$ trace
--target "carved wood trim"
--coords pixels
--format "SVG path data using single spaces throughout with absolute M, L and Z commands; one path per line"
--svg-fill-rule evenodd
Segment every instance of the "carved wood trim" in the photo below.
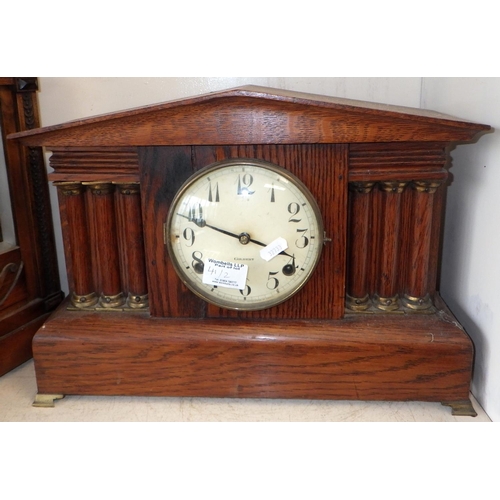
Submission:
M 445 180 L 448 174 L 446 168 L 449 161 L 449 157 L 446 151 L 446 145 L 442 143 L 398 143 L 394 144 L 351 144 L 349 152 L 349 182 L 365 182 L 390 181 Z
M 49 180 L 54 182 L 85 181 L 100 181 L 111 182 L 117 180 L 124 182 L 139 182 L 139 177 L 137 148 L 54 148 L 49 161 L 54 172 L 49 175 Z

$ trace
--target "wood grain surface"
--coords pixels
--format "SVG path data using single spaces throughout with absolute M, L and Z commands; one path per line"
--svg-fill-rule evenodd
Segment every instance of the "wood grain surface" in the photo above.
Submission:
M 222 91 L 192 98 L 79 120 L 10 136 L 26 145 L 95 147 L 100 146 L 129 146 L 205 144 L 254 144 L 361 143 L 415 141 L 467 141 L 479 132 L 491 127 L 417 109 L 365 103 L 322 96 L 321 97 L 269 88 L 248 87 Z
M 351 315 L 339 321 L 252 321 L 237 319 L 196 320 L 152 319 L 145 313 L 117 313 L 69 312 L 62 309 L 44 325 L 35 338 L 34 355 L 39 392 L 69 394 L 236 397 L 444 401 L 468 399 L 470 374 L 472 366 L 472 342 L 447 311 L 437 315 L 404 316 L 392 315 Z

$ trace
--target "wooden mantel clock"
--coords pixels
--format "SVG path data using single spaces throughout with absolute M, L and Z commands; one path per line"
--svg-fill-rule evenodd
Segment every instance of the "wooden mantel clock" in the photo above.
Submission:
M 448 145 L 469 141 L 489 127 L 426 111 L 331 98 L 252 86 L 239 88 L 14 134 L 10 138 L 28 146 L 44 146 L 52 152 L 50 180 L 57 186 L 71 296 L 34 336 L 33 347 L 38 389 L 37 405 L 50 404 L 64 395 L 120 395 L 435 401 L 452 406 L 454 414 L 475 414 L 468 396 L 473 362 L 473 343 L 440 299 L 437 290 L 443 200 L 447 181 Z

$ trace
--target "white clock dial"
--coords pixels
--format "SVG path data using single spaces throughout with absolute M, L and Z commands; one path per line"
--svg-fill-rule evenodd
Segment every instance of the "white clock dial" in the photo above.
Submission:
M 320 257 L 323 244 L 323 226 L 319 209 L 312 195 L 300 181 L 283 168 L 262 161 L 237 159 L 220 162 L 205 168 L 186 181 L 173 200 L 166 225 L 166 241 L 170 257 L 179 276 L 189 289 L 205 300 L 224 308 L 242 310 L 259 310 L 274 306 L 288 299 L 304 285 L 311 275 Z

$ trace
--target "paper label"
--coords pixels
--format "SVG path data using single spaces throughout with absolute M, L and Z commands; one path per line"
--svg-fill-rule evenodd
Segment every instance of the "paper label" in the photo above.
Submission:
M 264 248 L 260 250 L 260 255 L 263 260 L 269 261 L 277 255 L 288 248 L 287 242 L 284 238 L 280 237 L 275 240 Z
M 232 288 L 241 290 L 245 289 L 248 270 L 248 265 L 212 259 L 209 258 L 204 264 L 204 271 L 202 280 L 204 284 L 214 285 L 220 287 Z

